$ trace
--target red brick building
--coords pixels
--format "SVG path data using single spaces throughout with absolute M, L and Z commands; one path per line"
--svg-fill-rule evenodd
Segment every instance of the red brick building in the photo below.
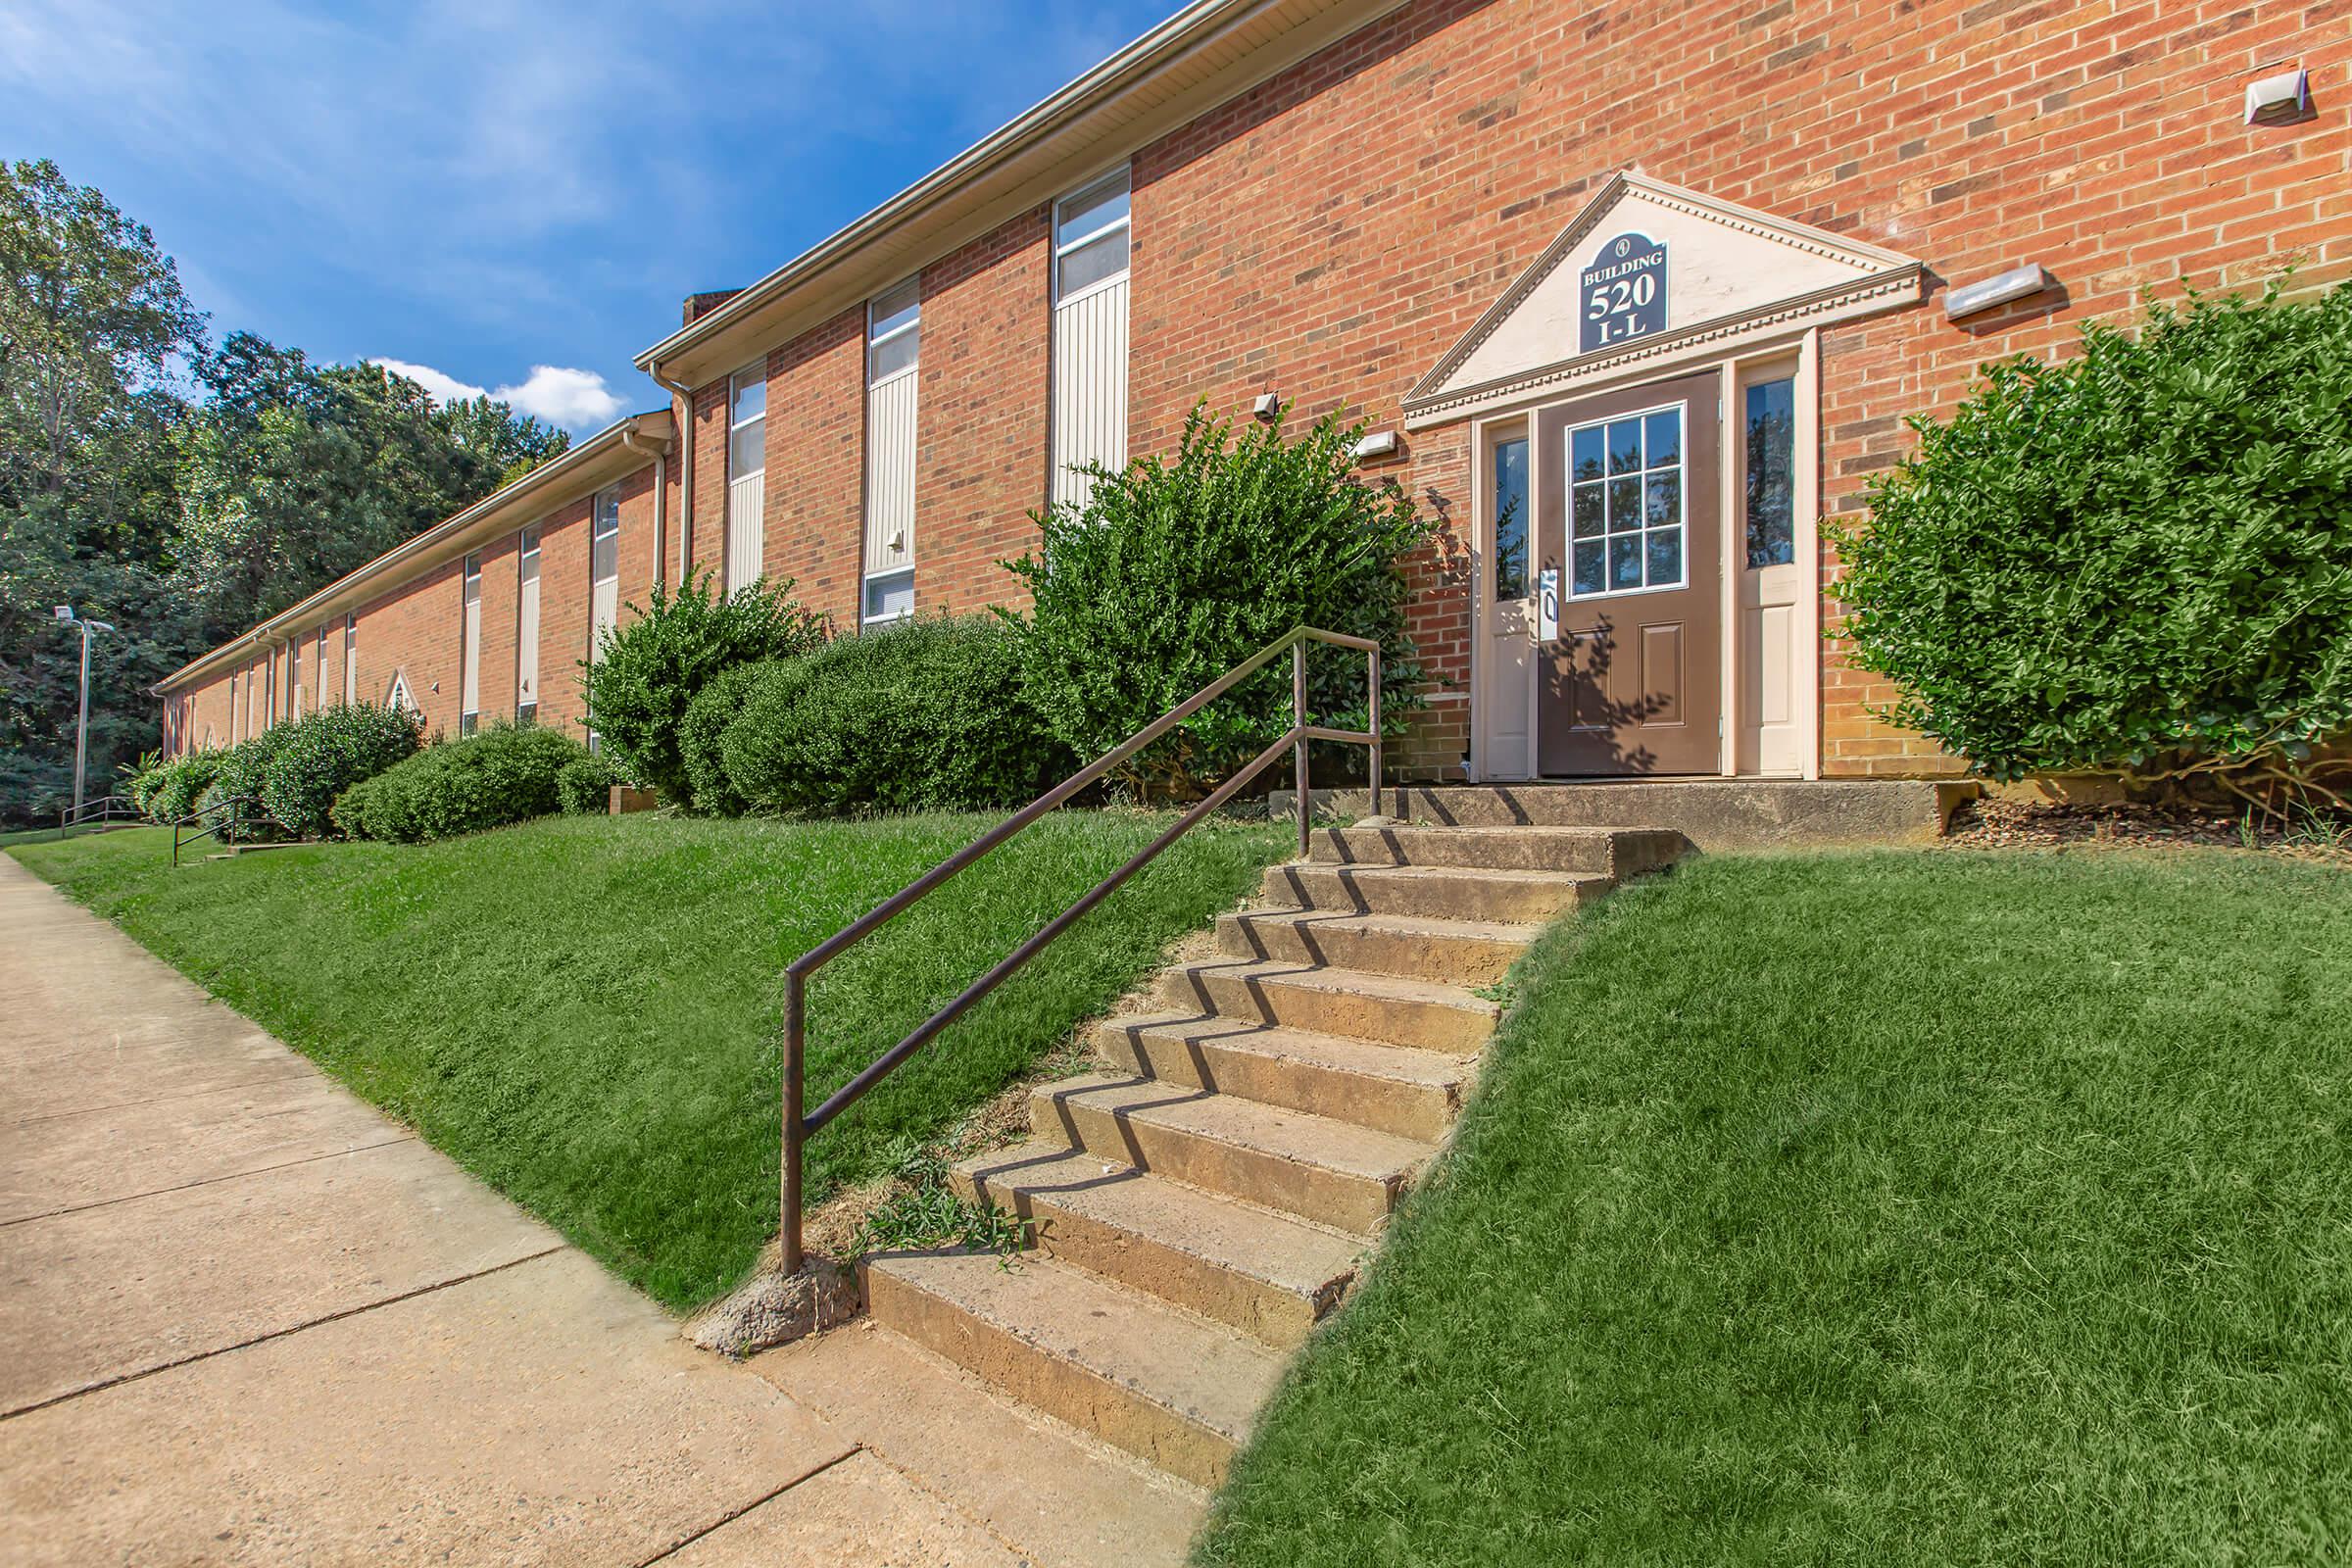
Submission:
M 1516 0 L 1202 0 L 906 192 L 749 287 L 689 300 L 684 323 L 638 362 L 673 398 L 673 416 L 641 416 L 167 681 L 170 743 L 228 740 L 324 691 L 383 699 L 396 677 L 438 727 L 459 728 L 469 637 L 479 712 L 512 711 L 511 627 L 520 528 L 541 526 L 548 714 L 565 714 L 595 588 L 586 561 L 591 494 L 620 484 L 621 599 L 692 569 L 787 578 L 842 625 L 1007 600 L 1034 508 L 1079 493 L 1069 466 L 1167 450 L 1193 403 L 1240 411 L 1264 394 L 1371 420 L 1365 471 L 1399 480 L 1444 525 L 1443 546 L 1418 563 L 1413 633 L 1440 684 L 1399 764 L 1412 775 L 1507 779 L 1634 771 L 1811 776 L 1942 771 L 1951 760 L 1867 716 L 1884 693 L 1838 659 L 1836 572 L 1816 520 L 1855 510 L 1863 481 L 1904 450 L 1903 416 L 1948 408 L 1984 359 L 2066 350 L 2081 320 L 2132 312 L 2144 285 L 2252 286 L 2292 261 L 2300 287 L 2352 274 L 2352 142 L 2345 110 L 2352 15 L 2343 0 L 1819 3 L 1773 0 L 1594 8 Z M 2310 98 L 2249 123 L 2248 87 L 2301 71 Z M 343 676 L 342 616 L 357 630 L 359 685 Z

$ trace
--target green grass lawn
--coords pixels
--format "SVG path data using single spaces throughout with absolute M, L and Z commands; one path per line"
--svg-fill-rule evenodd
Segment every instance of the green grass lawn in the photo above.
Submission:
M 1701 861 L 1620 894 L 1581 926 L 1557 929 L 1521 967 L 1522 995 L 1442 1174 L 1409 1203 L 1362 1294 L 1313 1344 L 1219 1499 L 1199 1553 L 1209 1564 L 1280 1565 L 2339 1563 L 2352 1559 L 2352 874 L 2234 855 L 1915 854 Z
M 335 843 L 171 867 L 168 833 L 147 830 L 11 847 L 10 852 L 320 1064 L 668 1305 L 691 1308 L 736 1281 L 777 1227 L 781 968 L 988 827 L 995 817 L 934 815 L 825 825 L 634 817 L 551 819 L 431 846 Z M 881 1173 L 1021 1075 L 1156 963 L 1164 944 L 1237 903 L 1286 842 L 1275 827 L 1213 825 L 1197 829 L 810 1144 L 810 1193 Z M 810 989 L 810 1107 L 1164 827 L 1165 816 L 1067 811 L 1047 818 L 821 972 Z

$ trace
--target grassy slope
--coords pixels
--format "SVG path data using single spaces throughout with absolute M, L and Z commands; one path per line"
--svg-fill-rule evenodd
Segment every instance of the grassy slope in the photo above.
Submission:
M 1556 931 L 1521 970 L 1527 989 L 1443 1176 L 1411 1204 L 1365 1292 L 1315 1344 L 1222 1497 L 1200 1554 L 1218 1564 L 2244 1563 L 2346 1561 L 2352 1544 L 2352 875 L 2239 857 L 1923 855 L 1701 862 L 1617 897 L 1583 930 Z
M 780 968 L 994 822 L 992 817 L 927 816 L 842 825 L 638 818 L 553 819 L 429 847 L 334 844 L 169 868 L 169 838 L 143 830 L 11 851 L 299 1049 L 663 1301 L 686 1308 L 730 1286 L 776 1228 Z M 812 1143 L 811 1190 L 885 1170 L 910 1141 L 937 1133 L 1005 1085 L 1152 966 L 1166 942 L 1234 904 L 1283 843 L 1272 828 L 1211 827 L 1192 834 Z M 1164 817 L 1075 812 L 1052 816 L 824 970 L 810 992 L 810 1106 L 1157 832 Z

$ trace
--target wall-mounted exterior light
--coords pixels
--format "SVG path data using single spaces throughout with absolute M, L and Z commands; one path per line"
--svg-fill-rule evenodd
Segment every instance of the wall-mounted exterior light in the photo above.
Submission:
M 2054 284 L 2053 276 L 2039 263 L 2027 265 L 1948 291 L 1945 297 L 1945 313 L 1949 320 L 1958 320 L 2040 293 Z
M 1398 440 L 1396 430 L 1385 430 L 1366 435 L 1355 444 L 1351 454 L 1359 462 L 1395 457 L 1398 449 Z
M 2248 125 L 2270 125 L 2295 122 L 2311 116 L 2311 107 L 2307 72 L 2298 69 L 2251 82 L 2246 89 L 2244 105 L 2244 122 Z

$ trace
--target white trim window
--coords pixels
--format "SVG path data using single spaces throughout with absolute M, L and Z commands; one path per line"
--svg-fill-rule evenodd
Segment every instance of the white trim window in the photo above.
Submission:
M 1122 168 L 1054 203 L 1054 295 L 1057 304 L 1067 303 L 1087 291 L 1124 279 L 1129 270 L 1132 223 L 1132 189 L 1130 169 Z
M 920 338 L 920 276 L 908 279 L 869 301 L 867 331 L 867 390 L 864 562 L 861 594 L 861 622 L 868 624 L 896 620 L 913 610 L 915 503 Z
M 1566 435 L 1570 484 L 1570 597 L 1580 599 L 1683 587 L 1688 581 L 1684 443 L 1686 408 L 1679 403 L 1572 428 Z
M 763 359 L 742 368 L 729 378 L 725 586 L 730 591 L 747 585 L 763 575 L 766 384 Z
M 1086 184 L 1054 204 L 1053 219 L 1054 311 L 1053 315 L 1051 501 L 1056 507 L 1084 507 L 1094 483 L 1089 466 L 1120 470 L 1126 466 L 1129 358 L 1129 271 L 1132 248 L 1132 186 L 1130 171 L 1123 168 Z
M 518 569 L 516 658 L 516 724 L 527 726 L 535 721 L 539 704 L 539 647 L 541 609 L 540 567 L 541 560 L 541 529 L 534 526 L 520 530 L 517 554 Z
M 592 502 L 592 546 L 591 550 L 592 603 L 589 657 L 592 662 L 602 662 L 607 634 L 617 624 L 618 540 L 620 525 L 620 488 L 614 485 L 597 493 Z
M 322 711 L 329 704 L 327 680 L 329 658 L 329 634 L 327 625 L 321 624 L 317 631 L 314 680 L 317 688 L 316 707 Z
M 346 706 L 355 706 L 358 701 L 358 691 L 356 658 L 356 613 L 346 613 L 343 625 L 343 701 Z
M 462 737 L 475 734 L 479 723 L 479 676 L 482 634 L 482 576 L 480 555 L 470 554 L 464 558 L 462 572 L 462 646 L 460 733 Z
M 289 642 L 289 718 L 298 723 L 303 718 L 305 690 L 303 675 L 301 641 L 297 639 Z

